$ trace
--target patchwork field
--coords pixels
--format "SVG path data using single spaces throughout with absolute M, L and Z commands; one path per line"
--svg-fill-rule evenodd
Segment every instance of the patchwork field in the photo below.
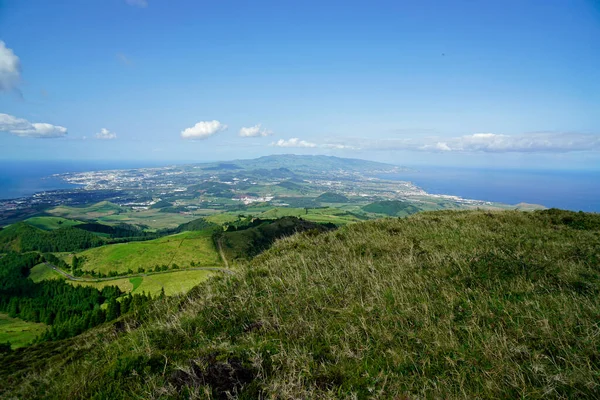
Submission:
M 0 343 L 10 342 L 13 349 L 25 346 L 32 342 L 36 337 L 44 332 L 47 327 L 45 324 L 28 322 L 18 319 L 9 317 L 7 314 L 0 313 Z
M 82 269 L 86 271 L 95 271 L 106 274 L 115 271 L 126 274 L 128 270 L 137 272 L 139 268 L 143 268 L 147 271 L 157 265 L 161 266 L 166 265 L 170 267 L 175 264 L 182 268 L 190 266 L 193 261 L 195 266 L 204 267 L 222 266 L 222 262 L 218 252 L 213 245 L 210 232 L 204 231 L 185 232 L 149 241 L 115 244 L 94 248 L 78 253 L 77 257 L 85 259 Z M 67 263 L 72 264 L 72 254 L 63 257 Z
M 71 207 L 63 206 L 55 207 L 47 212 L 53 215 L 71 219 L 95 220 L 109 225 L 123 223 L 145 225 L 152 229 L 174 228 L 181 224 L 197 218 L 197 216 L 187 214 L 173 213 L 163 213 L 156 209 L 134 211 L 108 202 L 101 202 L 88 207 Z

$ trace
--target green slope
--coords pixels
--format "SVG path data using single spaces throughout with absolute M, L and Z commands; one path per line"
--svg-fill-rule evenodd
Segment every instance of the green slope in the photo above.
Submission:
M 348 198 L 345 196 L 341 194 L 329 192 L 327 192 L 320 195 L 316 198 L 316 201 L 326 203 L 345 203 L 349 202 Z
M 25 222 L 37 228 L 49 231 L 70 226 L 76 226 L 82 224 L 82 221 L 73 220 L 60 217 L 42 216 L 38 217 L 32 217 L 25 220 Z
M 107 325 L 71 340 L 38 345 L 0 358 L 0 396 L 23 398 L 227 398 L 226 391 L 240 398 L 402 398 L 599 398 L 600 371 L 598 321 L 600 317 L 600 216 L 551 210 L 539 212 L 446 212 L 420 213 L 405 219 L 390 219 L 349 225 L 331 233 L 316 235 L 301 234 L 281 241 L 231 276 L 208 281 L 184 296 L 160 301 L 142 321 L 132 317 L 114 325 Z
M 25 222 L 19 222 L 4 229 L 0 230 L 0 250 L 50 252 L 73 251 L 98 246 L 104 243 L 103 239 L 91 233 L 72 226 L 63 227 L 55 230 L 47 231 L 37 228 Z
M 84 272 L 93 270 L 107 275 L 112 271 L 126 274 L 128 270 L 137 272 L 139 267 L 149 271 L 156 266 L 171 265 L 176 264 L 180 267 L 189 267 L 193 261 L 195 266 L 212 267 L 221 265 L 219 254 L 213 244 L 210 231 L 196 231 L 192 232 L 185 232 L 147 241 L 112 244 L 90 249 L 77 253 L 77 257 L 84 259 L 82 268 Z M 67 256 L 65 262 L 72 263 L 71 256 Z
M 404 201 L 394 200 L 389 201 L 381 201 L 372 203 L 362 207 L 363 211 L 391 216 L 404 216 L 413 214 L 422 210 L 415 206 L 410 203 Z

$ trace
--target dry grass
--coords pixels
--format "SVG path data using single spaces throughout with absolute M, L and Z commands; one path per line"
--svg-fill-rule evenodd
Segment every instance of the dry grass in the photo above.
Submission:
M 116 333 L 106 328 L 86 338 L 101 344 L 61 370 L 48 368 L 28 377 L 41 383 L 12 391 L 22 397 L 43 397 L 42 387 L 59 398 L 108 398 L 226 398 L 226 390 L 241 398 L 531 398 L 600 398 L 600 327 L 600 228 L 600 216 L 553 212 L 440 212 L 419 214 L 409 218 L 360 223 L 323 235 L 302 234 L 281 241 L 231 277 L 218 277 L 192 290 L 188 295 L 168 299 L 153 306 L 141 327 Z M 223 386 L 217 371 L 226 370 L 230 376 L 253 376 L 242 385 Z

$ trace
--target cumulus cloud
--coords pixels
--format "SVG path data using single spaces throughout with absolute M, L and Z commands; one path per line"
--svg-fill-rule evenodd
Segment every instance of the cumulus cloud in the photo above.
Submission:
M 272 143 L 271 145 L 276 147 L 293 148 L 316 148 L 317 144 L 303 140 L 301 140 L 298 138 L 292 138 L 288 140 L 281 139 L 277 141 Z
M 62 137 L 67 135 L 67 128 L 46 123 L 32 123 L 24 119 L 19 118 L 6 114 L 0 114 L 0 132 L 7 132 L 16 136 L 38 138 L 55 138 Z
M 134 6 L 138 7 L 143 8 L 147 7 L 148 4 L 146 0 L 125 0 L 128 5 Z
M 20 76 L 21 68 L 19 59 L 10 48 L 7 48 L 4 42 L 0 40 L 0 91 L 8 91 L 16 88 L 20 82 Z
M 112 132 L 105 128 L 102 128 L 101 131 L 95 134 L 96 139 L 109 140 L 116 139 L 117 137 L 116 133 Z
M 273 132 L 266 129 L 262 129 L 261 124 L 257 124 L 257 125 L 250 127 L 242 127 L 239 132 L 239 136 L 244 137 L 264 137 L 269 136 L 273 134 Z
M 211 121 L 201 121 L 197 123 L 192 127 L 186 129 L 181 132 L 182 139 L 197 140 L 205 139 L 215 134 L 226 130 L 227 126 L 216 120 Z

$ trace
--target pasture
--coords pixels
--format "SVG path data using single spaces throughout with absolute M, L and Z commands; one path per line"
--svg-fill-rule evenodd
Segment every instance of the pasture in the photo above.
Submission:
M 91 286 L 100 290 L 107 286 L 118 286 L 122 291 L 134 294 L 139 293 L 146 293 L 154 296 L 159 295 L 163 287 L 166 295 L 173 295 L 187 292 L 193 287 L 197 285 L 211 276 L 220 272 L 206 270 L 176 270 L 144 276 L 133 277 L 131 278 L 127 277 L 104 281 L 94 282 L 66 281 L 73 285 L 78 285 Z
M 49 216 L 40 216 L 38 217 L 32 217 L 25 220 L 26 223 L 40 229 L 44 230 L 49 231 L 65 227 L 74 226 L 78 225 L 83 223 L 81 221 L 69 219 L 61 217 Z
M 10 342 L 13 349 L 26 346 L 32 342 L 35 338 L 46 330 L 47 326 L 41 323 L 36 323 L 24 321 L 20 319 L 10 317 L 6 314 L 0 313 L 0 343 Z
M 185 232 L 148 241 L 123 243 L 103 246 L 90 249 L 77 253 L 77 257 L 85 259 L 82 267 L 82 271 L 96 271 L 101 273 L 108 274 L 112 271 L 116 271 L 120 273 L 126 273 L 130 270 L 137 273 L 140 267 L 147 271 L 158 265 L 171 267 L 175 264 L 182 268 L 189 267 L 193 261 L 195 266 L 208 267 L 218 266 L 222 264 L 219 254 L 213 244 L 210 231 L 196 231 L 194 232 Z M 67 263 L 71 264 L 72 256 L 68 255 L 63 258 Z

